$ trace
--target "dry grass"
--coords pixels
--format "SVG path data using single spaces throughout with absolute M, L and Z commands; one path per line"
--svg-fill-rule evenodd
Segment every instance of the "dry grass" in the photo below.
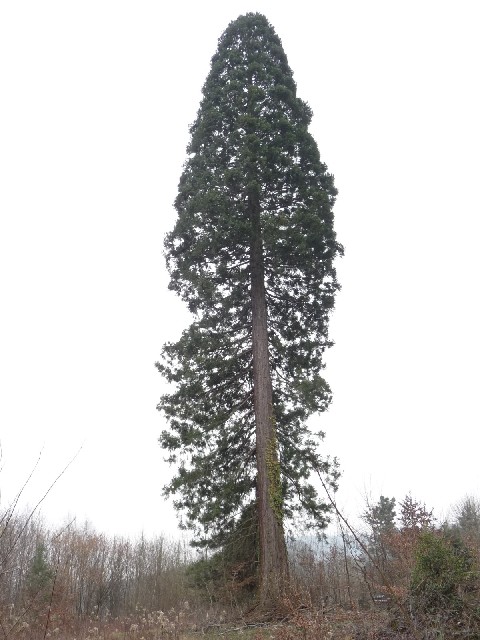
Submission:
M 387 611 L 347 611 L 337 608 L 325 611 L 308 608 L 292 611 L 290 604 L 286 603 L 284 615 L 277 613 L 274 620 L 267 623 L 253 622 L 247 617 L 236 619 L 224 611 L 212 609 L 192 609 L 186 601 L 180 608 L 165 612 L 161 611 L 149 612 L 139 609 L 134 614 L 115 618 L 90 616 L 82 621 L 67 624 L 55 615 L 51 616 L 47 627 L 45 610 L 31 625 L 21 620 L 12 609 L 1 613 L 1 628 L 3 637 L 18 640 L 221 640 L 415 640 L 400 623 L 398 629 L 392 629 L 393 614 Z

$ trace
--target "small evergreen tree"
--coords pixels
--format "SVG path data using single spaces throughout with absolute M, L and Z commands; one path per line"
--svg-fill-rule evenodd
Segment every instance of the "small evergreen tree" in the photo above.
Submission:
M 369 506 L 363 515 L 363 518 L 367 524 L 371 527 L 372 535 L 377 537 L 384 533 L 391 531 L 395 528 L 395 523 L 396 513 L 395 508 L 396 502 L 395 498 L 389 498 L 381 495 L 379 499 L 378 503 Z
M 366 543 L 367 543 L 368 555 L 364 559 L 365 564 L 364 569 L 365 571 L 375 583 L 382 584 L 386 578 L 390 578 L 389 571 L 392 558 L 392 553 L 390 545 L 392 535 L 396 530 L 395 522 L 396 516 L 395 508 L 396 504 L 395 498 L 389 498 L 381 495 L 377 503 L 369 506 L 362 516 L 363 520 L 368 524 L 369 528 Z
M 165 493 L 177 495 L 175 506 L 185 514 L 187 527 L 200 528 L 196 545 L 220 548 L 234 531 L 238 520 L 253 503 L 257 512 L 259 556 L 259 593 L 262 604 L 273 601 L 288 574 L 283 522 L 302 512 L 311 526 L 324 527 L 328 510 L 310 480 L 311 472 L 322 471 L 335 483 L 337 467 L 319 456 L 317 445 L 323 434 L 312 435 L 305 422 L 312 413 L 326 409 L 332 396 L 322 374 L 324 350 L 329 346 L 328 321 L 338 287 L 333 261 L 342 250 L 334 233 L 332 207 L 337 193 L 308 128 L 312 116 L 308 105 L 296 96 L 296 87 L 280 40 L 264 16 L 250 13 L 232 22 L 222 36 L 203 90 L 203 99 L 191 132 L 191 139 L 175 205 L 179 218 L 164 242 L 171 287 L 187 304 L 195 319 L 176 344 L 166 344 L 157 368 L 175 388 L 158 403 L 170 425 L 160 436 L 160 445 L 170 453 L 169 460 L 180 464 Z
M 416 501 L 409 493 L 400 504 L 400 525 L 403 531 L 413 533 L 423 530 L 427 530 L 433 527 L 435 520 L 432 510 L 428 511 L 425 505 Z
M 52 584 L 53 576 L 53 572 L 47 560 L 47 550 L 44 542 L 39 542 L 36 547 L 35 553 L 27 579 L 27 586 L 28 598 L 40 601 L 44 599 L 49 595 Z

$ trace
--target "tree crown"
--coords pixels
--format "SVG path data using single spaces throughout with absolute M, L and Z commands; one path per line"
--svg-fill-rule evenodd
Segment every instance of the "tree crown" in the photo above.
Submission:
M 250 13 L 232 22 L 220 39 L 203 91 L 203 98 L 191 132 L 191 138 L 175 204 L 178 216 L 175 226 L 165 239 L 165 254 L 171 278 L 170 287 L 185 300 L 195 319 L 176 344 L 166 344 L 158 368 L 176 390 L 163 396 L 159 406 L 169 421 L 170 431 L 164 431 L 159 441 L 181 468 L 166 490 L 179 496 L 176 505 L 187 514 L 187 526 L 197 523 L 210 532 L 205 543 L 221 543 L 225 531 L 233 528 L 235 520 L 255 498 L 255 429 L 252 401 L 252 369 L 251 244 L 253 235 L 260 233 L 268 314 L 268 342 L 276 429 L 280 456 L 284 513 L 287 518 L 303 511 L 316 525 L 324 525 L 328 509 L 309 480 L 312 470 L 329 472 L 333 483 L 337 476 L 336 465 L 318 456 L 317 441 L 305 424 L 310 414 L 327 409 L 332 394 L 322 375 L 324 350 L 332 344 L 328 337 L 328 322 L 338 285 L 333 261 L 342 251 L 333 228 L 333 206 L 336 194 L 333 179 L 320 159 L 317 145 L 308 131 L 312 111 L 297 95 L 295 82 L 279 37 L 263 15 Z M 261 218 L 259 228 L 253 228 L 249 205 L 254 198 Z

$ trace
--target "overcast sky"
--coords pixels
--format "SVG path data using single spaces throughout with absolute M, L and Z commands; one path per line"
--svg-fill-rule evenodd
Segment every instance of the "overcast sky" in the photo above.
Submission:
M 161 250 L 164 233 L 174 224 L 173 203 L 188 140 L 188 126 L 194 119 L 217 40 L 230 21 L 249 11 L 264 12 L 281 38 L 298 86 L 298 94 L 315 112 L 311 130 L 340 192 L 335 210 L 337 235 L 347 251 L 337 266 L 342 287 L 330 325 L 335 345 L 328 353 L 326 375 L 335 397 L 330 410 L 312 421 L 326 432 L 323 452 L 339 458 L 343 472 L 338 500 L 350 517 L 364 510 L 364 495 L 403 497 L 408 491 L 441 516 L 466 493 L 479 496 L 479 318 L 480 144 L 478 77 L 479 46 L 476 1 L 356 1 L 224 2 L 87 0 L 0 1 L 0 435 L 3 457 L 0 475 L 1 507 L 6 507 L 43 451 L 41 460 L 21 504 L 35 503 L 81 446 L 81 452 L 41 506 L 48 521 L 56 524 L 73 515 L 110 534 L 175 532 L 174 510 L 161 498 L 161 488 L 171 473 L 156 441 L 164 425 L 156 407 L 163 383 L 154 366 L 163 342 L 177 338 L 189 315 L 170 292 Z

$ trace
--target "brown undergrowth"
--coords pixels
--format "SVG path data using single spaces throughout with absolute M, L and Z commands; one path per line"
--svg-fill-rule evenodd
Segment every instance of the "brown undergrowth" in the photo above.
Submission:
M 402 502 L 401 522 L 358 533 L 338 514 L 340 533 L 326 541 L 304 536 L 289 547 L 291 578 L 289 594 L 281 599 L 274 611 L 260 611 L 255 605 L 254 560 L 241 562 L 243 555 L 214 555 L 195 562 L 187 546 L 161 537 L 149 541 L 142 536 L 134 541 L 103 536 L 86 525 L 80 528 L 72 524 L 52 532 L 40 520 L 9 511 L 0 516 L 0 640 L 175 640 L 201 637 L 264 640 L 459 640 L 480 640 L 480 509 L 469 502 L 455 522 L 438 525 L 421 505 L 409 498 Z M 392 500 L 381 503 L 392 507 Z
M 253 622 L 246 619 L 230 619 L 225 611 L 214 610 L 192 611 L 188 603 L 176 610 L 149 612 L 140 610 L 129 616 L 99 619 L 95 615 L 73 625 L 53 616 L 51 628 L 45 628 L 46 612 L 38 617 L 33 625 L 17 619 L 14 611 L 2 612 L 2 633 L 4 638 L 13 638 L 20 640 L 190 640 L 196 639 L 265 640 L 410 640 L 414 637 L 403 631 L 395 631 L 389 627 L 389 615 L 382 611 L 348 611 L 337 609 L 328 611 L 308 609 L 297 610 L 293 612 L 286 609 L 284 618 L 268 622 Z

